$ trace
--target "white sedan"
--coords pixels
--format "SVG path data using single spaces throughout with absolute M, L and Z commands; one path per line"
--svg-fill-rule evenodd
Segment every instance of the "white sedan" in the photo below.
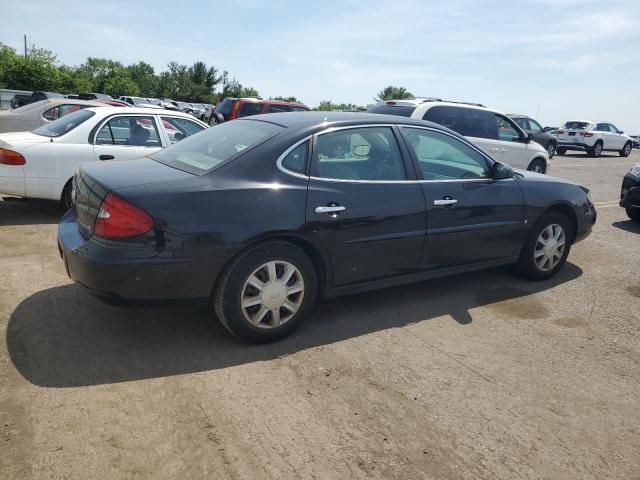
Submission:
M 0 194 L 31 198 L 59 200 L 69 208 L 71 203 L 72 178 L 78 166 L 83 163 L 95 161 L 124 160 L 145 156 L 168 146 L 186 137 L 204 130 L 209 126 L 190 115 L 174 111 L 137 108 L 98 107 L 84 109 L 70 114 L 30 132 L 16 132 L 0 134 Z

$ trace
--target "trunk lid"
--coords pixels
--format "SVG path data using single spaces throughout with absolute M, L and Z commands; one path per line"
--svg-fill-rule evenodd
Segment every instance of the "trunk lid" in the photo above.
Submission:
M 32 144 L 37 144 L 49 142 L 50 138 L 35 134 L 28 131 L 26 132 L 7 132 L 0 134 L 0 147 L 5 148 L 11 148 L 11 146 L 28 146 Z
M 557 130 L 557 138 L 559 142 L 571 143 L 582 142 L 585 133 L 592 128 L 591 122 L 585 121 L 572 121 L 564 123 L 566 125 Z
M 95 223 L 102 202 L 108 193 L 127 188 L 161 182 L 174 182 L 196 177 L 196 175 L 176 169 L 147 158 L 119 162 L 97 163 L 85 164 L 79 168 L 74 178 L 74 207 L 80 231 L 87 237 L 93 236 Z

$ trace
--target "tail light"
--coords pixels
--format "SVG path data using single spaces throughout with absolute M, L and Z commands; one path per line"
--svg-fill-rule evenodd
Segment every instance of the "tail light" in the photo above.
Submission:
M 242 102 L 238 101 L 234 103 L 230 116 L 231 119 L 237 119 L 241 104 L 241 103 Z
M 556 133 L 557 134 L 563 134 L 565 133 L 564 130 L 560 129 L 558 129 Z
M 0 164 L 5 165 L 25 165 L 26 161 L 24 157 L 19 153 L 8 149 L 0 148 Z
M 593 133 L 591 132 L 588 132 L 584 133 L 584 136 L 587 137 L 592 137 L 593 135 Z
M 99 236 L 105 238 L 122 238 L 138 236 L 147 232 L 153 227 L 153 219 L 144 211 L 114 194 L 110 192 L 105 198 L 102 203 L 96 220 L 94 233 Z

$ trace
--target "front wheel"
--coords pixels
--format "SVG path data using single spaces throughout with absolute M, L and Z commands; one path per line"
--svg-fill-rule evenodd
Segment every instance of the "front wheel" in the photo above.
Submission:
M 569 253 L 573 236 L 572 228 L 566 216 L 558 212 L 551 212 L 544 215 L 532 228 L 522 248 L 517 265 L 518 272 L 525 277 L 535 280 L 545 280 L 555 275 L 563 267 Z
M 215 290 L 213 302 L 215 311 L 220 322 L 234 335 L 244 340 L 255 343 L 264 343 L 278 340 L 292 333 L 301 323 L 314 306 L 317 294 L 317 276 L 313 263 L 304 251 L 292 244 L 281 241 L 271 241 L 252 248 L 242 254 L 227 268 Z
M 556 151 L 556 145 L 554 142 L 550 142 L 548 146 L 547 147 L 547 152 L 550 160 L 554 155 Z
M 546 163 L 541 159 L 539 158 L 535 158 L 530 164 L 526 170 L 531 171 L 542 174 L 546 173 Z
M 632 220 L 637 221 L 635 222 L 640 222 L 640 208 L 632 208 L 630 207 L 625 209 L 628 217 Z
M 627 142 L 624 146 L 624 147 L 620 152 L 619 150 L 619 155 L 622 157 L 626 157 L 630 155 L 632 149 L 632 145 L 631 142 Z

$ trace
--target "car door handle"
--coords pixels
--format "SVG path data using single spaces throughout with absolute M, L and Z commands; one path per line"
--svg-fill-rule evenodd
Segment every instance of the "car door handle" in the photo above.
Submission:
M 337 213 L 346 210 L 346 207 L 337 205 L 332 205 L 334 206 L 319 206 L 315 208 L 315 212 L 320 214 L 325 213 Z
M 446 199 L 434 200 L 433 204 L 436 206 L 450 206 L 455 204 L 458 203 L 458 200 L 449 198 L 450 199 Z
M 113 160 L 115 157 L 112 155 L 102 154 L 104 155 L 99 155 L 99 160 Z

